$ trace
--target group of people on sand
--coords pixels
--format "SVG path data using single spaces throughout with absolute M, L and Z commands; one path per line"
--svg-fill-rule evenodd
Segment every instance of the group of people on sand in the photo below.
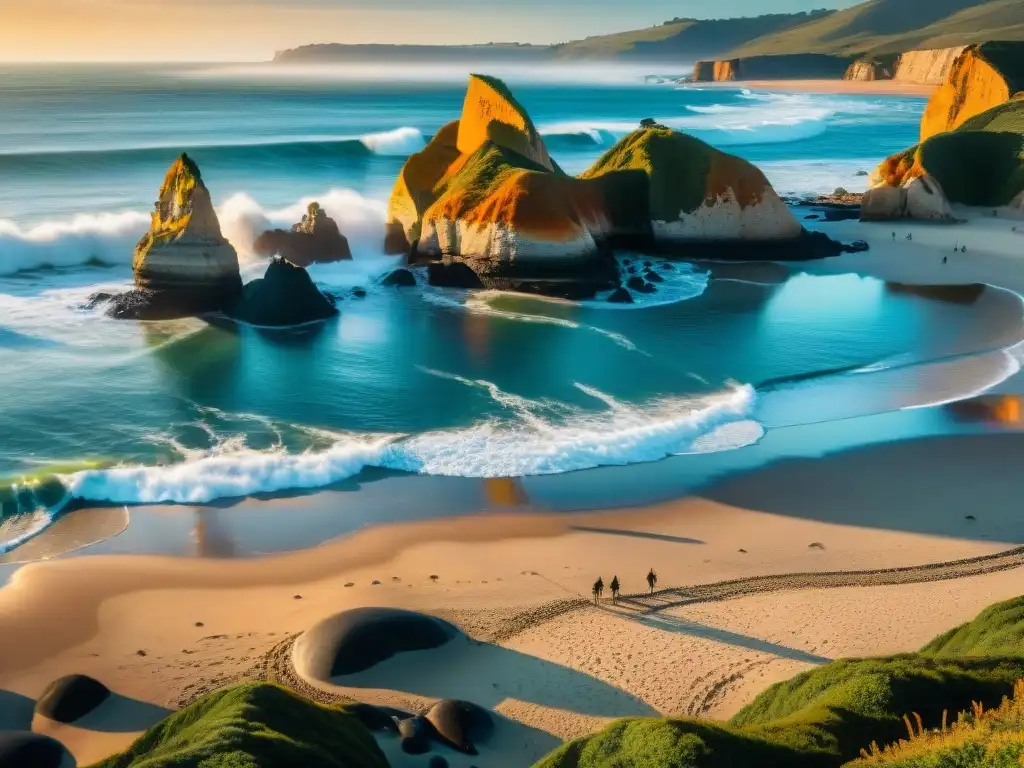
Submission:
M 603 595 L 604 589 L 604 583 L 603 578 L 599 576 L 592 588 L 592 593 L 596 604 Z M 658 576 L 652 567 L 646 577 L 650 592 L 653 596 L 654 589 L 658 580 Z M 620 583 L 616 574 L 609 585 L 612 595 L 613 602 L 618 598 L 620 590 Z
M 966 245 L 960 245 L 958 242 L 953 245 L 953 253 L 966 253 L 967 249 Z M 912 241 L 912 233 L 908 232 L 904 238 L 908 241 Z M 944 256 L 941 263 L 946 265 L 948 262 L 948 256 Z M 892 239 L 894 243 L 896 240 L 896 232 L 892 231 Z

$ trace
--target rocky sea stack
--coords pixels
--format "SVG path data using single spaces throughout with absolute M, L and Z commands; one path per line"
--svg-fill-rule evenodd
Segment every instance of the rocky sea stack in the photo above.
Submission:
M 289 327 L 324 320 L 337 314 L 337 310 L 315 285 L 305 269 L 282 259 L 276 258 L 271 261 L 263 278 L 258 278 L 245 285 L 241 298 L 228 310 L 228 314 L 236 319 L 258 326 L 269 327 Z
M 203 181 L 198 167 L 185 153 L 169 169 L 156 202 L 149 231 L 136 246 L 133 263 L 136 289 L 111 298 L 108 313 L 114 317 L 147 320 L 168 319 L 219 311 L 236 300 L 241 290 L 238 260 L 235 250 L 222 234 L 210 194 Z
M 305 267 L 315 263 L 328 263 L 352 258 L 349 244 L 336 223 L 317 202 L 311 202 L 300 222 L 292 226 L 291 230 L 276 229 L 264 232 L 255 240 L 254 249 L 257 254 L 264 257 L 280 256 L 295 265 Z
M 951 203 L 995 208 L 1007 206 L 1024 210 L 1024 92 L 1013 91 L 1024 87 L 1024 43 L 991 43 L 968 47 L 955 62 L 944 85 L 932 96 L 921 123 L 922 142 L 883 161 L 872 175 L 872 186 L 863 198 L 861 220 L 903 219 L 952 220 Z
M 551 158 L 528 114 L 499 79 L 472 75 L 460 119 L 442 128 L 422 151 L 411 156 L 399 176 L 390 200 L 385 248 L 392 253 L 408 253 L 412 262 L 466 264 L 485 287 L 517 290 L 580 298 L 621 285 L 611 248 L 623 247 L 672 255 L 780 259 L 808 258 L 838 252 L 838 243 L 808 236 L 759 170 L 746 161 L 648 120 L 609 150 L 593 167 L 576 178 L 565 174 Z

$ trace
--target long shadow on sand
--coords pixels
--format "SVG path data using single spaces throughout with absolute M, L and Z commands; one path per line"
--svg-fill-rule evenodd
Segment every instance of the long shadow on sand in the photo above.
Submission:
M 627 537 L 648 539 L 671 543 L 698 545 L 707 543 L 698 539 L 641 531 L 622 529 L 615 529 L 575 525 L 570 527 L 571 530 L 583 532 Z
M 435 698 L 467 699 L 490 710 L 510 699 L 588 715 L 607 717 L 656 716 L 656 711 L 630 694 L 582 672 L 503 647 L 477 641 L 460 634 L 445 644 L 433 650 L 401 653 L 367 670 L 354 674 L 334 677 L 328 682 L 343 687 L 386 689 Z
M 693 636 L 746 649 L 770 654 L 780 658 L 814 664 L 826 664 L 832 659 L 734 632 L 663 614 L 648 614 L 632 615 L 617 613 L 615 614 L 658 630 Z
M 865 446 L 812 458 L 787 458 L 712 484 L 697 494 L 709 500 L 741 508 L 832 523 L 953 537 L 1019 543 L 1024 542 L 1024 516 L 1020 512 L 1020 500 L 1024 494 L 1024 474 L 1020 471 L 1019 458 L 1024 452 L 1024 433 L 993 433 L 942 437 L 927 437 Z
M 119 694 L 112 691 L 108 698 L 93 711 L 74 721 L 73 726 L 80 729 L 106 733 L 122 733 L 146 730 L 171 714 L 172 711 L 156 705 Z
M 32 721 L 35 702 L 30 698 L 17 693 L 6 690 L 0 690 L 0 731 L 18 730 L 29 730 Z

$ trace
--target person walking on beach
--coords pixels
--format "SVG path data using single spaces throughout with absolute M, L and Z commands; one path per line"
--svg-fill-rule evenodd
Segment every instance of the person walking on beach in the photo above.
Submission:
M 613 603 L 616 601 L 620 590 L 620 584 L 616 574 L 610 583 L 610 589 L 612 596 Z
M 944 256 L 942 260 L 942 264 L 946 264 L 948 260 L 948 256 Z
M 910 233 L 908 232 L 905 239 L 908 241 L 911 241 L 912 239 L 912 233 Z
M 599 576 L 595 582 L 592 589 L 595 601 L 595 604 L 597 604 L 599 599 L 603 593 L 604 586 L 603 579 Z
M 892 233 L 892 239 L 894 243 L 896 240 L 896 234 L 894 230 Z
M 961 248 L 961 253 L 966 253 L 966 245 L 963 245 Z
M 653 591 L 657 583 L 657 576 L 652 567 L 646 578 L 648 584 L 650 589 L 650 593 L 653 594 Z

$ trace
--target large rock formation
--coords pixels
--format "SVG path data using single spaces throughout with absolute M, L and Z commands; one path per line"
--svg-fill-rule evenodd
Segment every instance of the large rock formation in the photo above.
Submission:
M 920 137 L 922 141 L 937 134 L 956 129 L 970 118 L 1005 102 L 1024 88 L 1024 42 L 991 42 L 968 46 L 955 60 L 945 81 L 929 100 L 921 122 Z
M 333 305 L 320 291 L 312 281 L 305 269 L 282 259 L 274 258 L 263 276 L 245 285 L 241 298 L 228 311 L 228 315 L 260 327 L 283 327 L 300 325 L 326 319 L 338 314 Z
M 658 126 L 635 131 L 624 138 L 598 160 L 581 178 L 604 182 L 606 206 L 615 236 L 636 234 L 636 223 L 641 220 L 648 226 L 656 244 L 666 245 L 713 241 L 755 241 L 792 240 L 800 237 L 802 228 L 760 170 L 746 160 L 717 150 L 699 139 Z M 637 189 L 638 176 L 643 183 L 641 189 Z M 640 204 L 646 196 L 646 206 Z
M 793 79 L 842 79 L 854 60 L 852 56 L 806 53 L 754 56 L 712 61 L 698 61 L 695 65 L 692 80 L 696 82 L 709 82 Z
M 257 254 L 264 257 L 280 256 L 295 265 L 305 267 L 315 263 L 328 263 L 353 258 L 347 240 L 341 233 L 337 224 L 317 202 L 311 202 L 300 222 L 292 226 L 290 231 L 277 229 L 264 232 L 255 240 L 254 249 Z
M 210 194 L 203 181 L 198 166 L 184 153 L 170 168 L 161 187 L 149 231 L 136 246 L 133 265 L 137 289 L 113 298 L 108 313 L 116 317 L 139 319 L 166 319 L 218 311 L 237 299 L 241 286 L 237 255 L 230 243 L 223 237 Z
M 956 59 L 963 50 L 964 45 L 949 48 L 912 50 L 897 54 L 893 53 L 865 56 L 853 62 L 847 70 L 844 79 L 859 81 L 890 80 L 903 83 L 937 85 L 943 82 Z
M 872 175 L 872 187 L 864 196 L 861 215 L 863 220 L 899 218 L 943 219 L 951 217 L 949 203 L 989 207 L 1009 206 L 1024 208 L 1024 97 L 1010 100 L 963 122 L 956 130 L 938 134 L 905 151 L 884 160 Z
M 618 269 L 609 249 L 615 244 L 642 249 L 677 249 L 687 245 L 714 246 L 716 256 L 732 255 L 731 246 L 750 245 L 744 258 L 758 258 L 753 244 L 786 243 L 785 247 L 759 258 L 806 258 L 810 253 L 804 232 L 759 170 L 745 160 L 720 152 L 696 139 L 645 120 L 644 127 L 621 140 L 585 174 L 570 178 L 552 161 L 528 115 L 499 81 L 472 75 L 462 118 L 441 130 L 422 152 L 410 157 L 395 186 L 390 203 L 386 247 L 392 253 L 408 252 L 412 262 L 457 262 L 468 266 L 484 286 L 578 297 L 619 286 Z M 442 270 L 430 270 L 431 281 Z

